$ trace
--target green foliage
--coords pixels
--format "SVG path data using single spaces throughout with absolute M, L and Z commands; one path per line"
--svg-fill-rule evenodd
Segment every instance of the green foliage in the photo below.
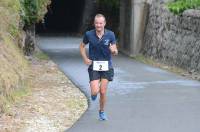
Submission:
M 181 14 L 182 12 L 188 9 L 194 9 L 200 7 L 200 0 L 176 0 L 178 1 L 168 3 L 167 6 L 170 11 L 177 15 Z
M 44 16 L 47 11 L 47 5 L 51 4 L 50 3 L 50 0 L 0 0 L 0 7 L 4 8 L 1 10 L 0 8 L 0 11 L 4 10 L 8 12 L 8 14 L 15 15 L 20 15 L 25 26 L 29 26 L 35 23 L 40 20 L 42 20 Z M 16 19 L 9 22 L 10 25 L 9 30 L 13 36 L 14 35 L 15 35 L 18 29 L 18 27 L 17 22 L 12 23 L 14 22 L 13 21 L 19 21 L 20 20 Z M 4 13 L 2 12 L 1 12 L 0 15 Z M 8 17 L 10 17 L 9 15 Z
M 23 20 L 25 24 L 25 26 L 29 26 L 33 24 L 42 19 L 45 14 L 47 10 L 47 5 L 50 4 L 50 0 L 20 0 L 22 6 L 21 15 Z
M 10 24 L 9 27 L 9 33 L 14 37 L 15 37 L 19 34 L 19 30 L 17 26 L 12 24 Z
M 33 55 L 40 60 L 49 60 L 49 59 L 48 55 L 40 51 L 38 51 Z
M 21 0 L 23 10 L 22 11 L 22 15 L 21 13 L 24 22 L 25 22 L 26 25 L 30 25 L 34 23 L 35 23 L 35 22 L 37 19 L 37 9 L 36 0 Z

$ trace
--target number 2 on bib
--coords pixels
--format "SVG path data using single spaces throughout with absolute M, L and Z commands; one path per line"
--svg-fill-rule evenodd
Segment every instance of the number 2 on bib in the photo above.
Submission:
M 108 61 L 93 61 L 93 70 L 96 71 L 108 71 L 109 70 L 108 67 Z

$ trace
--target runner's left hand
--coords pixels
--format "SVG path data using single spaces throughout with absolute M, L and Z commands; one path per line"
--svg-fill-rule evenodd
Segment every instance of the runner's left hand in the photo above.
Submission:
M 118 51 L 116 47 L 116 44 L 112 44 L 114 45 L 110 44 L 109 48 L 111 52 L 113 55 L 117 55 L 118 53 Z

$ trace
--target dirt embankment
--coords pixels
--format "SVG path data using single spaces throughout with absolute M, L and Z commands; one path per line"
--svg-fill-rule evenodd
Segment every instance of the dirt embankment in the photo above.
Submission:
M 25 91 L 29 84 L 29 82 L 27 81 L 29 73 L 29 67 L 28 63 L 25 58 L 23 52 L 23 50 L 25 54 L 25 44 L 27 36 L 25 32 L 23 31 L 24 27 L 34 23 L 42 18 L 46 12 L 46 7 L 50 2 L 50 0 L 39 0 L 35 1 L 29 0 L 0 0 L 0 19 L 1 17 L 0 24 L 0 113 L 7 112 L 7 107 L 15 98 L 16 94 L 21 93 L 19 92 Z
M 22 36 L 20 28 L 19 30 L 20 20 L 20 16 L 18 11 L 18 7 L 19 3 L 17 0 L 11 1 L 13 0 L 1 0 L 0 3 L 0 19 L 1 17 L 0 24 L 0 113 L 6 111 L 6 108 L 10 99 L 11 101 L 14 97 L 14 92 L 17 91 L 24 89 L 28 84 L 26 83 L 27 73 L 29 72 L 29 68 L 28 64 L 23 55 L 22 52 L 18 46 L 22 43 L 21 34 Z
M 25 38 L 25 32 L 21 29 L 29 23 L 34 23 L 33 18 L 37 18 L 37 20 L 45 15 L 46 7 L 50 0 L 38 0 L 37 2 L 38 8 L 34 8 L 35 1 L 29 0 L 25 0 L 29 3 L 24 3 L 25 1 L 21 0 L 0 0 L 0 19 L 1 17 L 0 26 L 0 132 L 27 132 L 34 131 L 51 132 L 63 131 L 71 126 L 81 115 L 87 109 L 87 101 L 84 95 L 73 85 L 69 79 L 62 74 L 54 63 L 48 60 L 41 60 L 36 57 L 24 57 L 23 50 Z M 36 53 L 38 57 L 46 58 L 40 53 Z M 38 12 L 39 16 L 33 16 L 33 12 Z
M 52 61 L 46 60 L 39 60 L 35 58 L 31 58 L 31 68 L 29 76 L 29 80 L 31 80 L 31 87 L 24 97 L 19 99 L 15 101 L 15 103 L 10 106 L 7 112 L 0 116 L 0 131 L 3 132 L 30 132 L 34 131 L 49 132 L 58 132 L 63 131 L 67 129 L 84 113 L 87 108 L 87 100 L 85 96 L 80 92 L 64 74 L 59 71 L 57 67 Z

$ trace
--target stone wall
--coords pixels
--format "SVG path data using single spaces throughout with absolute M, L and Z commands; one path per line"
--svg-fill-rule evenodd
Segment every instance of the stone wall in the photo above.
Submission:
M 200 10 L 186 10 L 181 16 L 174 15 L 170 12 L 164 4 L 156 3 L 153 2 L 150 6 L 150 9 L 148 17 L 148 21 L 144 37 L 144 42 L 142 52 L 146 55 L 162 61 L 167 63 L 171 65 L 175 65 L 183 68 L 190 71 L 195 71 L 200 72 Z
M 131 34 L 132 36 L 131 31 L 133 30 L 132 25 L 131 19 L 132 15 L 132 0 L 123 0 L 125 1 L 120 0 L 120 38 L 119 47 L 120 51 L 128 55 L 132 54 L 131 53 Z
M 148 9 L 148 5 L 146 4 L 145 0 L 121 0 L 120 3 L 120 37 L 119 48 L 120 52 L 121 52 L 129 56 L 133 57 L 137 55 L 141 49 L 141 46 L 143 42 L 144 31 L 145 27 L 146 18 Z

